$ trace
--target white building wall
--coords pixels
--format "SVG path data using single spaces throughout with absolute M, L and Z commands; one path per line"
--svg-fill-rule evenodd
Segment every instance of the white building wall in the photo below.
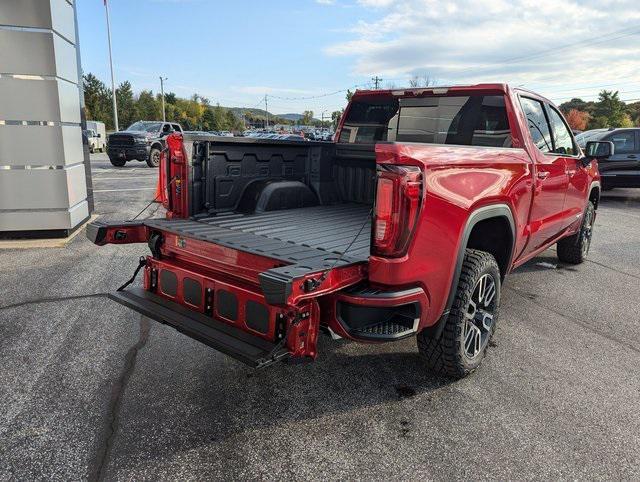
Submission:
M 0 119 L 0 232 L 46 230 L 71 230 L 89 216 L 81 127 L 79 79 L 74 3 L 70 0 L 0 0 Z

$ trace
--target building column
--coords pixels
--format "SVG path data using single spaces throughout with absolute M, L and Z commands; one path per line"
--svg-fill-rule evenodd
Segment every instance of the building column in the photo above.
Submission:
M 83 146 L 81 110 L 82 106 L 81 74 L 77 38 L 75 7 L 73 0 L 1 0 L 0 5 L 0 117 L 0 232 L 4 235 L 31 233 L 38 235 L 66 235 L 90 216 L 90 208 L 87 199 L 87 184 L 90 180 L 88 155 Z

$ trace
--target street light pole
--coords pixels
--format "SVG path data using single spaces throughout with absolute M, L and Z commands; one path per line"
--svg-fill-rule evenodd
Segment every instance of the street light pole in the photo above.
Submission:
M 164 81 L 168 80 L 168 78 L 160 76 L 161 92 L 162 104 L 162 108 L 163 122 L 166 122 L 165 103 L 165 99 L 163 83 Z
M 119 131 L 116 94 L 114 74 L 113 65 L 112 55 L 111 36 L 110 24 L 109 9 L 107 0 L 104 0 L 104 4 L 106 13 L 106 17 L 108 38 L 109 59 L 110 63 L 111 79 L 112 87 L 113 109 L 113 113 L 115 130 Z

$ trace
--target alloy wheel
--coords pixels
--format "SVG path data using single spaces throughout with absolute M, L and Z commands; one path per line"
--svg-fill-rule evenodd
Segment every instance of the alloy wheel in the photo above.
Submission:
M 469 304 L 465 313 L 465 319 L 463 333 L 464 353 L 467 358 L 473 359 L 480 355 L 486 346 L 489 340 L 493 329 L 496 306 L 496 282 L 491 274 L 484 274 L 477 282 L 471 297 Z

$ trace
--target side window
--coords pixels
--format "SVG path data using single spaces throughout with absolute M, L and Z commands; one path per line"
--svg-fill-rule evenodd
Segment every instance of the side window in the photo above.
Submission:
M 172 124 L 173 129 L 177 132 L 181 132 L 181 129 L 179 125 L 177 124 Z
M 562 117 L 553 107 L 548 106 L 549 118 L 555 144 L 554 153 L 569 155 L 573 155 L 577 154 L 577 150 L 575 147 L 571 134 Z
M 626 131 L 615 132 L 606 137 L 604 140 L 614 142 L 614 150 L 615 154 L 620 154 L 631 153 L 636 151 L 635 146 L 635 132 L 630 130 Z
M 162 128 L 162 132 L 165 133 L 167 133 L 171 131 L 171 125 L 169 124 L 164 124 Z
M 530 133 L 535 144 L 541 151 L 546 153 L 552 151 L 552 144 L 549 126 L 544 111 L 543 104 L 536 100 L 523 97 L 520 100 L 521 105 L 527 119 L 527 122 Z

